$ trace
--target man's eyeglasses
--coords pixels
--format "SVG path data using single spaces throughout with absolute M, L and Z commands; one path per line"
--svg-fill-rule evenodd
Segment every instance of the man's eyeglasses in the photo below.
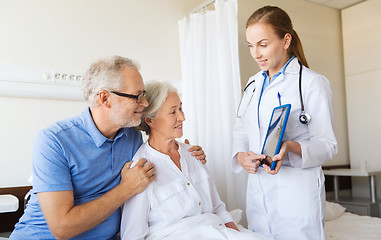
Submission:
M 137 99 L 136 100 L 137 103 L 142 103 L 144 96 L 145 98 L 146 90 L 143 91 L 143 92 L 137 95 L 133 95 L 119 92 L 115 91 L 110 91 L 110 92 L 119 96 L 125 97 Z

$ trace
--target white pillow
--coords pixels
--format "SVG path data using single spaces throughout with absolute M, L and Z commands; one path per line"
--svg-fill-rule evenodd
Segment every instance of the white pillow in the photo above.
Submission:
M 239 224 L 240 221 L 242 216 L 242 210 L 240 209 L 236 209 L 234 210 L 233 210 L 229 212 L 232 217 L 234 222 L 236 225 Z
M 332 220 L 337 218 L 343 214 L 345 210 L 345 208 L 341 205 L 340 204 L 326 201 L 326 205 L 325 218 L 326 221 Z

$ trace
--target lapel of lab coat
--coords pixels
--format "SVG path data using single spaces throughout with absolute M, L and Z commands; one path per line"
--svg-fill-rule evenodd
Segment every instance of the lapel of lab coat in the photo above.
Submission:
M 277 86 L 283 81 L 285 81 L 285 74 L 289 74 L 287 76 L 288 78 L 297 76 L 299 74 L 299 66 L 297 58 L 294 58 L 289 64 L 286 68 L 284 74 L 280 74 L 264 91 L 263 96 L 270 91 L 274 91 L 279 92 L 282 100 L 282 93 L 285 85 L 282 84 L 283 87 Z M 269 101 L 264 101 L 262 95 L 261 104 L 261 111 L 258 112 L 257 108 L 256 115 L 258 119 L 258 114 L 261 114 L 261 116 L 266 118 L 269 122 L 272 112 L 273 108 L 279 106 L 279 102 L 278 98 L 274 97 Z M 258 121 L 255 125 L 258 130 L 258 140 L 261 145 L 262 150 L 263 141 L 266 134 L 268 125 L 261 126 L 262 132 L 259 128 Z M 258 84 L 258 99 L 259 99 L 260 94 L 263 84 L 264 79 L 261 73 L 261 81 L 258 81 L 262 84 Z M 257 80 L 260 80 L 259 76 Z M 280 103 L 284 105 L 284 102 Z M 295 80 L 299 79 L 296 77 Z
M 258 139 L 257 139 L 260 144 L 260 151 L 262 150 L 265 136 L 267 132 L 269 122 L 274 108 L 280 106 L 278 97 L 273 97 L 269 98 L 264 97 L 264 95 L 269 94 L 269 92 L 279 92 L 281 95 L 281 89 L 277 86 L 280 82 L 284 80 L 284 74 L 280 74 L 280 75 L 276 77 L 264 91 L 263 90 L 260 106 L 260 111 L 257 111 L 257 123 L 256 125 L 258 129 Z M 261 115 L 262 123 L 259 127 L 258 123 L 259 119 L 259 114 Z M 264 78 L 262 79 L 260 89 L 262 89 Z M 271 93 L 270 94 L 275 96 L 278 94 Z M 259 100 L 260 90 L 259 92 L 258 98 Z M 265 119 L 265 123 L 264 125 L 263 119 Z
M 255 152 L 260 155 L 261 147 L 260 145 L 262 145 L 260 142 L 261 139 L 259 125 L 258 123 L 259 119 L 259 114 L 258 110 L 259 104 L 259 99 L 261 95 L 261 93 L 265 78 L 263 76 L 261 71 L 257 76 L 255 82 L 256 80 L 256 89 L 254 93 L 253 100 L 256 104 L 254 111 L 255 120 L 253 132 L 254 140 L 255 143 L 259 143 L 259 144 L 254 151 Z

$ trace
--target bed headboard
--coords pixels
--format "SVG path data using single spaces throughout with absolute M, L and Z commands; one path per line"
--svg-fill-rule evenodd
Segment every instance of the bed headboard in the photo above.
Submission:
M 24 186 L 22 187 L 18 187 L 0 188 L 0 194 L 11 194 L 17 197 L 19 201 L 19 207 L 17 211 L 16 212 L 6 213 L 0 213 L 0 232 L 6 232 L 13 231 L 15 225 L 24 212 L 24 198 L 25 196 L 32 187 L 30 186 Z

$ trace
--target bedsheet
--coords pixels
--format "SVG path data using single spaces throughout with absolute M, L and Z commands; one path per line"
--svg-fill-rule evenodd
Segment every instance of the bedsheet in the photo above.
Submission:
M 168 227 L 155 232 L 146 237 L 147 240 L 187 240 L 191 239 L 204 240 L 266 240 L 270 239 L 250 231 L 244 228 L 240 225 L 237 225 L 241 232 L 228 228 L 226 228 L 221 220 L 217 215 L 209 213 L 202 214 L 182 219 L 178 222 Z
M 345 212 L 336 218 L 325 222 L 325 231 L 327 240 L 381 240 L 381 218 L 365 216 L 354 214 L 347 212 Z

